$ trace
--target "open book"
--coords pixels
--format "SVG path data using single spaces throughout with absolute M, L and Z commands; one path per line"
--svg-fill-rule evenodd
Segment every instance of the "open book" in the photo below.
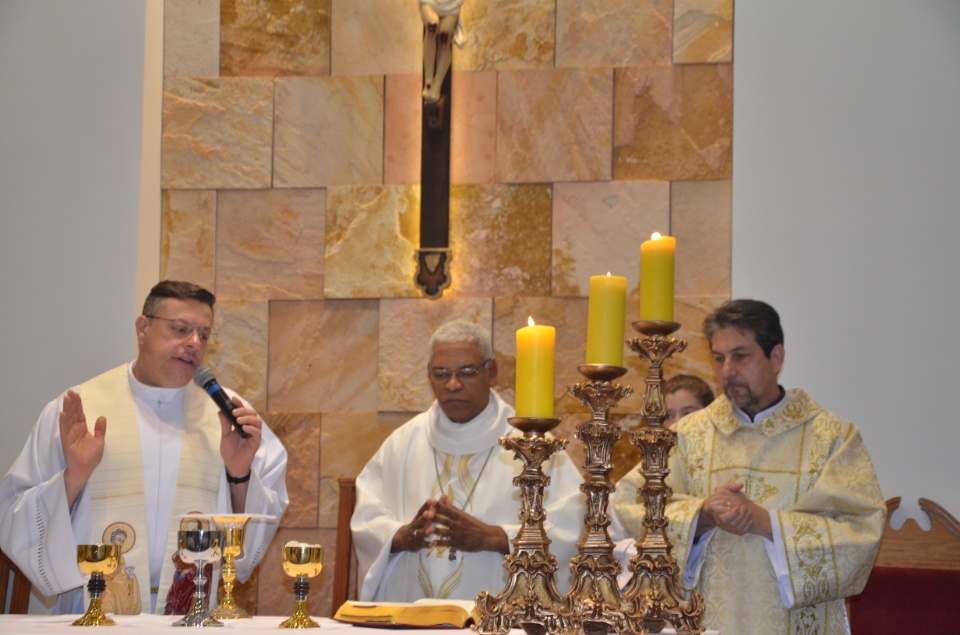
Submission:
M 362 626 L 404 628 L 465 628 L 476 621 L 477 615 L 475 602 L 467 600 L 437 599 L 421 599 L 411 603 L 346 601 L 338 610 L 334 616 L 335 620 Z

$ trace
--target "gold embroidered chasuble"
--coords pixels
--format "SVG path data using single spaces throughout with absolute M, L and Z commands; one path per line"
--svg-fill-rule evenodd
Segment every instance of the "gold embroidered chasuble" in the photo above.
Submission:
M 124 364 L 84 383 L 80 389 L 86 413 L 106 416 L 108 424 L 104 456 L 86 485 L 91 504 L 91 541 L 98 542 L 107 527 L 123 524 L 131 526 L 136 534 L 133 547 L 124 552 L 124 562 L 144 579 L 139 585 L 141 609 L 148 612 L 151 605 L 150 575 L 142 460 L 138 418 L 133 394 L 128 379 L 128 365 Z M 190 384 L 185 387 L 182 444 L 174 502 L 166 539 L 165 553 L 158 592 L 157 611 L 162 614 L 176 568 L 171 559 L 177 547 L 177 533 L 182 515 L 193 511 L 216 512 L 219 487 L 224 470 L 219 448 L 221 431 L 216 405 L 198 388 Z
M 857 428 L 823 409 L 801 389 L 790 389 L 780 407 L 758 424 L 748 425 L 739 422 L 728 399 L 723 395 L 706 408 L 686 417 L 677 424 L 678 443 L 671 453 L 667 483 L 674 490 L 665 510 L 668 534 L 682 574 L 690 552 L 694 523 L 703 504 L 717 486 L 733 480 L 744 484 L 744 495 L 769 510 L 776 510 L 794 601 L 793 609 L 785 609 L 764 539 L 753 534 L 738 536 L 717 529 L 701 537 L 706 547 L 696 572 L 695 589 L 703 594 L 706 604 L 703 626 L 738 635 L 814 634 L 849 633 L 844 598 L 862 591 L 874 561 L 885 522 L 886 508 L 871 460 Z M 616 508 L 629 533 L 639 537 L 645 508 L 636 499 L 643 477 L 634 469 L 617 488 Z

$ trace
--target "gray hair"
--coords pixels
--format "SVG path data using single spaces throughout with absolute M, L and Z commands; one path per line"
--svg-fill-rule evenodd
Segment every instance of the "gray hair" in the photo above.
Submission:
M 481 326 L 465 320 L 454 320 L 443 325 L 434 332 L 429 342 L 429 354 L 432 359 L 436 345 L 442 343 L 447 344 L 465 342 L 473 343 L 477 345 L 484 359 L 493 359 L 493 349 L 489 332 Z

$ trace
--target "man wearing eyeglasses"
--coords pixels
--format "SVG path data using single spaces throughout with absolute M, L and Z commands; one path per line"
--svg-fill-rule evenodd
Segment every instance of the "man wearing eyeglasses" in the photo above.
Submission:
M 499 594 L 507 580 L 502 561 L 519 529 L 520 498 L 512 482 L 521 469 L 513 454 L 500 448 L 499 438 L 519 434 L 509 423 L 515 412 L 494 390 L 498 368 L 488 333 L 476 324 L 460 320 L 445 324 L 432 335 L 427 375 L 436 400 L 425 413 L 421 413 L 392 433 L 357 478 L 357 504 L 351 524 L 359 562 L 360 601 L 412 601 L 423 598 L 474 599 L 481 590 Z M 551 553 L 557 557 L 560 568 L 556 575 L 560 587 L 569 588 L 569 560 L 575 553 L 585 511 L 579 486 L 583 479 L 565 452 L 558 453 L 543 465 L 551 481 L 544 498 Z
M 180 518 L 187 512 L 264 514 L 279 517 L 289 503 L 285 485 L 286 450 L 250 405 L 231 392 L 234 417 L 248 436 L 242 436 L 220 413 L 214 401 L 191 382 L 196 369 L 202 364 L 211 336 L 215 298 L 209 291 L 187 282 L 163 281 L 152 288 L 134 325 L 139 349 L 137 358 L 64 393 L 45 407 L 21 454 L 0 483 L 0 545 L 44 596 L 57 596 L 57 613 L 83 613 L 83 579 L 76 566 L 77 544 L 110 542 L 106 530 L 120 523 L 130 528 L 124 551 L 125 564 L 139 577 L 142 610 L 163 612 L 177 570 L 173 564 Z M 258 522 L 247 525 L 243 557 L 236 561 L 239 579 L 246 580 L 275 533 L 276 523 Z M 174 613 L 185 614 L 189 607 L 175 607 Z

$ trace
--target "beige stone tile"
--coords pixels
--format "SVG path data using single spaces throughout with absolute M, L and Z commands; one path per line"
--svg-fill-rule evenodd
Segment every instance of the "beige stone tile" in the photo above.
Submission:
M 675 291 L 678 296 L 694 295 L 729 296 L 731 287 L 732 195 L 732 182 L 728 180 L 718 181 L 677 181 L 671 184 L 672 192 L 671 227 L 677 242 L 676 262 L 675 266 L 676 286 Z
M 451 187 L 450 243 L 452 254 L 450 265 L 452 278 L 450 287 L 444 294 L 475 296 L 513 295 L 545 296 L 550 294 L 550 238 L 551 214 L 550 187 L 545 185 L 463 185 Z
M 436 300 L 424 299 L 383 299 L 380 305 L 380 324 L 378 392 L 378 408 L 382 411 L 424 411 L 435 400 L 425 371 L 429 361 L 429 341 L 434 331 L 447 322 L 456 319 L 464 319 L 480 325 L 488 330 L 492 330 L 492 300 L 488 298 L 442 297 Z
M 330 0 L 283 0 L 266 3 L 253 0 L 221 0 L 220 61 L 220 73 L 224 76 L 307 76 L 328 75 L 330 63 Z
M 497 72 L 454 72 L 451 88 L 451 184 L 486 184 L 494 182 L 496 165 Z
M 223 301 L 217 300 L 214 325 L 215 334 L 208 349 L 206 361 L 216 372 L 221 384 L 234 390 L 261 412 L 266 411 L 268 306 L 266 302 L 246 301 Z
M 414 283 L 415 267 L 415 251 L 419 244 L 419 188 L 408 186 L 387 186 L 383 187 L 328 187 L 325 274 L 325 297 L 330 298 L 419 297 L 421 293 Z
M 422 73 L 423 56 L 422 52 L 423 26 L 417 4 L 408 0 L 331 0 L 332 31 L 331 74 L 336 76 L 351 75 L 380 75 Z
M 674 8 L 673 62 L 678 63 L 711 63 L 732 61 L 733 33 L 733 0 L 676 0 Z
M 217 220 L 217 295 L 227 299 L 323 299 L 326 191 L 322 189 L 227 190 L 219 193 Z
M 383 176 L 383 153 L 384 81 L 382 76 L 330 77 L 284 78 L 276 80 L 276 118 L 274 136 L 274 187 L 311 187 L 352 184 L 381 184 Z
M 499 73 L 497 96 L 497 180 L 501 182 L 532 182 L 609 180 L 611 173 L 611 148 L 613 77 L 612 69 L 556 69 L 505 71 Z
M 386 77 L 385 119 L 384 140 L 384 183 L 389 185 L 400 184 L 421 184 L 421 124 L 422 102 L 421 96 L 422 78 L 420 74 L 408 75 L 391 75 Z
M 255 78 L 195 79 L 175 78 L 164 81 L 161 169 L 161 188 L 168 189 L 212 188 L 265 188 L 271 185 L 271 160 L 273 121 L 273 84 L 271 80 Z
M 164 34 L 163 51 L 164 77 L 217 77 L 219 73 L 220 43 L 220 0 L 165 0 L 163 4 Z
M 673 0 L 649 0 L 642 2 L 635 0 L 557 0 L 556 67 L 613 67 L 669 64 L 672 50 Z
M 729 178 L 732 170 L 732 106 L 733 73 L 731 65 L 713 64 L 666 67 L 636 67 L 617 69 L 614 105 L 614 180 L 688 180 Z
M 516 330 L 526 326 L 529 315 L 538 324 L 556 327 L 555 360 L 555 415 L 583 412 L 583 407 L 578 400 L 567 394 L 567 386 L 583 380 L 577 369 L 585 360 L 587 308 L 587 300 L 582 298 L 520 297 L 496 297 L 494 303 L 494 347 L 500 364 L 499 381 L 501 393 L 510 403 L 514 403 L 516 378 Z
M 465 2 L 461 10 L 460 18 L 465 28 L 467 41 L 462 49 L 454 49 L 453 69 L 469 71 L 551 67 L 554 62 L 556 0 L 523 0 L 507 4 L 496 2 Z
M 260 608 L 259 614 L 277 616 L 277 626 L 293 614 L 296 602 L 293 590 L 294 578 L 287 576 L 283 570 L 282 551 L 284 545 L 291 541 L 297 541 L 312 544 L 319 544 L 324 547 L 324 562 L 320 575 L 309 579 L 310 587 L 307 603 L 308 613 L 313 616 L 332 617 L 332 586 L 336 547 L 336 531 L 332 529 L 281 528 L 277 532 L 259 566 L 259 583 L 257 603 Z
M 167 190 L 162 193 L 161 265 L 161 279 L 190 281 L 212 291 L 215 285 L 216 192 L 211 190 Z
M 371 412 L 341 413 L 324 413 L 320 447 L 321 457 L 320 461 L 319 502 L 320 506 L 319 527 L 335 528 L 337 523 L 337 513 L 339 501 L 339 477 L 356 477 L 388 436 L 396 429 L 412 417 L 413 413 L 397 413 Z
M 263 418 L 282 441 L 288 453 L 286 481 L 290 503 L 281 521 L 281 528 L 314 528 L 318 526 L 320 496 L 321 460 L 321 437 L 322 421 L 320 413 L 266 413 Z
M 270 303 L 268 410 L 272 412 L 327 412 L 336 411 L 359 412 L 376 410 L 378 300 L 346 300 L 342 301 L 275 301 Z
M 637 290 L 639 283 L 640 244 L 655 231 L 667 234 L 670 228 L 670 184 L 662 181 L 614 181 L 582 183 L 558 183 L 554 185 L 552 295 L 589 295 L 589 277 L 608 273 L 626 277 L 628 290 Z

